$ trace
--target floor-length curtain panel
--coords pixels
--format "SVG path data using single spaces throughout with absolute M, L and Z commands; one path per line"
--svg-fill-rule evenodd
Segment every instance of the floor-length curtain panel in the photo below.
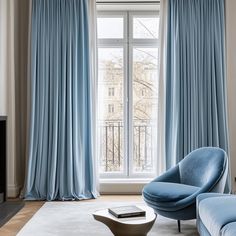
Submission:
M 98 135 L 97 114 L 98 116 L 97 109 L 99 105 L 98 102 L 98 70 L 97 66 L 98 58 L 97 52 L 98 54 L 97 41 L 97 11 L 96 0 L 88 0 L 88 11 L 89 41 L 89 49 L 90 81 L 91 85 L 90 86 L 92 95 L 92 99 L 90 99 L 91 104 L 90 109 L 92 115 L 93 113 L 93 117 L 91 125 L 91 129 L 93 130 L 92 142 L 93 150 L 92 148 L 93 164 L 92 166 L 93 170 L 93 182 L 96 183 L 96 188 L 99 192 L 99 181 L 98 174 L 99 176 L 98 143 Z
M 158 153 L 157 164 L 157 174 L 159 175 L 162 173 L 166 170 L 166 163 L 165 156 L 166 158 L 165 142 L 165 130 L 165 112 L 166 106 L 165 108 L 166 103 L 165 102 L 166 73 L 166 67 L 167 39 L 167 16 L 168 4 L 168 0 L 161 0 L 160 3 L 160 12 L 159 35 L 159 84 L 158 88 L 159 88 L 158 94 L 159 92 L 158 109 L 158 117 L 157 140 Z
M 166 164 L 168 168 L 174 165 L 178 162 L 187 154 L 191 151 L 199 147 L 206 146 L 217 146 L 223 148 L 227 153 L 228 149 L 227 115 L 226 100 L 225 63 L 225 5 L 224 0 L 169 0 L 168 9 L 167 57 L 166 85 Z
M 48 1 L 42 0 L 32 0 L 31 33 L 31 61 L 30 92 L 31 98 L 29 141 L 28 168 L 25 198 L 30 199 L 43 199 L 52 200 L 83 199 L 92 198 L 97 196 L 96 185 L 96 178 L 94 170 L 94 138 L 95 122 L 96 116 L 93 110 L 95 97 L 94 90 L 94 78 L 90 68 L 91 60 L 91 39 L 89 26 L 91 22 L 89 14 L 90 12 L 90 4 L 96 4 L 91 0 L 52 0 Z

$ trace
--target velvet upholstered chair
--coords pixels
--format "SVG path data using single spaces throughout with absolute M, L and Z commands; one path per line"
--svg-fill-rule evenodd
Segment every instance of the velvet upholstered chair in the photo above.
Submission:
M 144 187 L 143 192 L 143 197 L 146 203 L 151 207 L 159 214 L 166 217 L 178 220 L 178 227 L 180 233 L 180 220 L 188 220 L 196 218 L 196 198 L 200 193 L 213 192 L 223 193 L 225 187 L 228 170 L 228 161 L 227 154 L 222 149 L 213 147 L 206 147 L 195 150 L 188 155 L 174 167 L 170 169 L 162 175 L 158 177 Z

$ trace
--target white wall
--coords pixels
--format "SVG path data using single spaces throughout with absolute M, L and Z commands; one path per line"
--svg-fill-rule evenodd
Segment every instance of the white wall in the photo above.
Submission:
M 236 29 L 235 25 L 236 21 L 236 0 L 226 0 L 226 11 L 227 41 L 227 72 L 228 94 L 228 110 L 229 118 L 228 116 L 229 124 L 230 147 L 231 167 L 232 182 L 233 192 L 236 192 L 236 185 L 235 181 L 236 173 Z
M 7 16 L 8 8 L 6 3 L 4 0 L 0 0 L 0 115 L 7 115 L 7 98 L 6 100 L 7 94 L 7 59 L 6 61 L 7 49 L 6 45 L 7 43 Z
M 19 193 L 19 188 L 17 183 L 16 170 L 15 140 L 15 58 L 14 54 L 15 49 L 14 38 L 15 40 L 14 29 L 14 23 L 15 19 L 14 8 L 14 0 L 0 0 L 0 115 L 7 115 L 7 173 L 8 196 L 14 197 Z

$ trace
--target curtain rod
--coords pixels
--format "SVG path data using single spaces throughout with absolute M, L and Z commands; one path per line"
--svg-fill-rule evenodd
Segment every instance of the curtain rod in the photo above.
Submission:
M 160 1 L 159 0 L 157 1 L 96 1 L 97 4 L 160 4 Z

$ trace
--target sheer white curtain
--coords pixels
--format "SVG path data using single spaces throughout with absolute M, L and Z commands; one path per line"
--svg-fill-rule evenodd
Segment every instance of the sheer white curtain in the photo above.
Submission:
M 169 0 L 161 0 L 160 3 L 160 15 L 159 36 L 159 99 L 158 120 L 157 139 L 158 143 L 157 170 L 158 175 L 162 173 L 166 169 L 165 152 L 165 98 L 165 85 L 166 63 L 166 57 L 167 29 L 167 1 Z
M 90 107 L 91 107 L 91 113 L 96 115 L 94 115 L 93 125 L 94 133 L 95 134 L 93 138 L 94 153 L 93 155 L 95 159 L 93 168 L 94 174 L 94 182 L 96 182 L 98 191 L 99 191 L 99 171 L 98 150 L 98 145 L 97 118 L 97 106 L 98 108 L 97 100 L 98 102 L 97 95 L 98 97 L 97 88 L 98 80 L 97 53 L 97 17 L 96 0 L 88 0 L 88 4 L 89 24 L 89 36 L 90 44 L 89 48 L 90 52 L 89 54 L 90 58 L 89 57 L 90 65 L 90 75 L 92 87 L 92 91 L 93 99 L 91 99 L 92 103 Z
M 236 80 L 234 79 L 236 76 L 236 69 L 235 65 L 236 59 L 235 47 L 236 37 L 236 30 L 235 26 L 236 18 L 235 12 L 236 8 L 236 0 L 226 0 L 226 40 L 227 70 L 226 75 L 227 73 L 227 85 L 228 93 L 227 97 L 228 101 L 228 114 L 229 136 L 230 140 L 229 147 L 229 153 L 231 158 L 230 162 L 232 183 L 234 183 L 233 176 L 236 176 L 236 168 L 234 168 L 236 165 L 236 159 L 232 157 L 236 156 L 236 146 L 234 143 L 236 139 L 236 128 L 235 124 L 236 116 L 235 104 L 236 98 Z M 236 190 L 236 185 L 234 184 L 232 185 L 234 194 Z

